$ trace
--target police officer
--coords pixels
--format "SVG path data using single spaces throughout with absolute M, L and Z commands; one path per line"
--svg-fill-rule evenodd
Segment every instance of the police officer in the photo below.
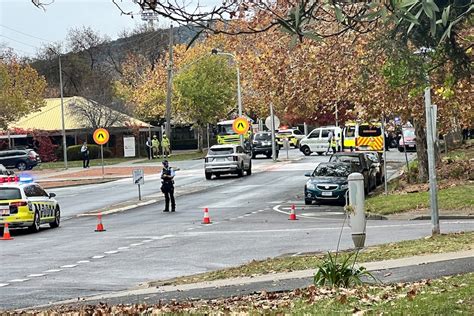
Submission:
M 175 172 L 169 165 L 168 161 L 164 159 L 163 164 L 163 168 L 161 174 L 162 183 L 161 190 L 165 196 L 165 208 L 162 212 L 170 212 L 169 206 L 171 200 L 171 212 L 175 212 L 175 208 L 174 187 L 174 180 Z

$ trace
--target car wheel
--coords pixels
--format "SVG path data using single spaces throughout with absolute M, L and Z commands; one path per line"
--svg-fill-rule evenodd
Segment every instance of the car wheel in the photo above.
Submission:
M 309 147 L 308 146 L 304 146 L 301 151 L 302 151 L 305 156 L 309 156 L 311 155 L 311 151 Z
M 270 153 L 268 154 L 266 154 L 267 159 L 270 159 L 272 156 L 272 154 Z
M 256 153 L 252 153 L 252 159 L 255 159 L 256 157 Z
M 312 200 L 308 199 L 305 199 L 305 205 L 312 205 Z
M 205 177 L 207 180 L 211 180 L 212 177 L 212 173 L 205 172 Z
M 246 172 L 247 176 L 251 175 L 252 173 L 252 165 L 250 161 L 249 166 L 249 167 L 247 171 Z
M 324 152 L 317 152 L 317 153 L 320 157 L 323 153 Z
M 33 224 L 30 226 L 28 228 L 29 231 L 35 233 L 39 231 L 40 229 L 40 216 L 38 211 L 36 211 L 34 215 Z
M 55 228 L 59 227 L 60 223 L 60 210 L 58 206 L 57 206 L 55 210 L 55 218 L 53 222 L 49 223 L 49 224 L 51 228 Z
M 238 177 L 242 177 L 243 175 L 243 166 L 241 166 L 237 171 L 237 175 Z
M 23 171 L 27 169 L 27 164 L 24 162 L 18 162 L 16 166 L 17 169 L 21 171 Z
M 404 152 L 404 148 L 402 147 L 398 147 L 399 152 Z

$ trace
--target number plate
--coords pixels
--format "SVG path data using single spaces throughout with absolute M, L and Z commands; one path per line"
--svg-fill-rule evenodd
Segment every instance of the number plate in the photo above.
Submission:
M 322 192 L 322 196 L 332 196 L 332 192 Z
M 9 211 L 9 207 L 1 206 L 0 209 L 0 215 L 2 216 L 6 216 L 10 215 Z

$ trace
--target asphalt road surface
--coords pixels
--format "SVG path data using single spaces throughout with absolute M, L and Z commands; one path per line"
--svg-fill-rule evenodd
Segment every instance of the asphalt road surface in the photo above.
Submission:
M 162 202 L 104 216 L 103 221 L 106 232 L 95 233 L 96 218 L 87 216 L 79 217 L 75 215 L 136 197 L 136 189 L 128 180 L 98 185 L 56 190 L 63 212 L 69 218 L 57 229 L 46 228 L 34 235 L 18 230 L 13 232 L 14 241 L 2 242 L 0 249 L 0 263 L 2 270 L 0 277 L 0 310 L 36 306 L 56 301 L 132 288 L 147 282 L 203 272 L 234 266 L 254 260 L 301 252 L 335 250 L 343 219 L 341 206 L 304 206 L 302 195 L 305 181 L 304 173 L 312 170 L 317 162 L 328 160 L 323 156 L 304 157 L 293 149 L 290 157 L 302 159 L 275 163 L 260 158 L 254 161 L 254 174 L 242 178 L 226 177 L 210 181 L 204 180 L 202 161 L 182 162 L 176 176 L 177 189 L 181 194 L 177 201 L 177 213 L 162 213 Z M 367 225 L 367 245 L 422 237 L 431 234 L 430 221 L 387 221 L 369 221 Z M 472 230 L 474 221 L 442 221 L 441 226 L 442 232 Z M 158 180 L 149 179 L 144 189 L 145 195 L 157 195 L 159 189 Z M 352 248 L 350 229 L 345 226 L 340 248 Z M 299 220 L 289 221 L 288 216 L 290 204 L 296 204 Z M 201 225 L 204 207 L 209 208 L 212 225 Z M 393 152 L 392 160 L 404 161 L 402 155 Z

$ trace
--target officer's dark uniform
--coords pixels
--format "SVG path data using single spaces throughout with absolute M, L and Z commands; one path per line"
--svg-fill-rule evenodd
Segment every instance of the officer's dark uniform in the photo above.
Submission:
M 170 167 L 167 160 L 163 160 L 163 167 L 161 175 L 162 182 L 161 191 L 164 193 L 165 197 L 165 208 L 162 212 L 169 212 L 169 206 L 171 200 L 171 212 L 175 212 L 175 208 L 174 187 L 174 178 L 175 174 L 174 170 Z

